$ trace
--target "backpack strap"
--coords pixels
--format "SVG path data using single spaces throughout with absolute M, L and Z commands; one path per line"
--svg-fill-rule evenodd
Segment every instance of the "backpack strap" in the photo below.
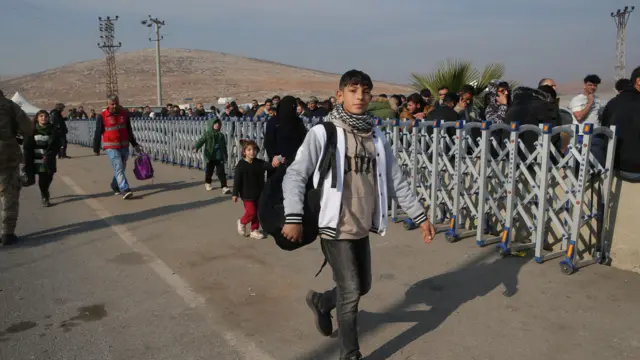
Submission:
M 337 188 L 337 166 L 336 162 L 337 142 L 337 127 L 331 122 L 322 122 L 322 126 L 324 127 L 326 134 L 326 140 L 324 152 L 320 160 L 319 173 L 319 180 L 318 189 L 322 188 L 328 171 L 332 171 L 331 178 L 331 188 Z M 323 262 L 315 277 L 317 277 L 328 263 L 326 256 L 324 256 Z
M 335 125 L 331 122 L 323 122 L 322 125 L 324 127 L 326 134 L 326 141 L 324 151 L 319 163 L 319 180 L 318 189 L 322 188 L 328 171 L 332 171 L 331 182 L 331 188 L 337 188 L 337 166 L 336 162 L 337 142 L 337 130 Z

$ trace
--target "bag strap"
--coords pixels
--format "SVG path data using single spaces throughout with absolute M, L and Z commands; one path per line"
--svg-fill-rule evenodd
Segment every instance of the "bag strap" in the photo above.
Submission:
M 319 182 L 318 189 L 322 189 L 328 171 L 332 171 L 331 178 L 331 188 L 337 188 L 337 166 L 336 162 L 337 142 L 337 127 L 331 122 L 323 122 L 322 125 L 324 127 L 326 134 L 326 140 L 324 152 L 320 160 L 319 173 Z M 315 277 L 317 277 L 328 263 L 328 260 L 325 255 L 323 262 Z
M 337 188 L 337 166 L 336 162 L 337 142 L 337 130 L 335 125 L 331 122 L 323 122 L 322 125 L 324 127 L 326 134 L 326 140 L 323 154 L 320 160 L 319 173 L 319 178 L 320 180 L 317 188 L 320 189 L 324 186 L 324 180 L 329 170 L 332 172 L 331 177 L 331 188 Z

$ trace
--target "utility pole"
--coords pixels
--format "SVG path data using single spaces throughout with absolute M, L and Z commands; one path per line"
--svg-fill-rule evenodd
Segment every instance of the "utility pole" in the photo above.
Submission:
M 115 21 L 117 21 L 119 17 L 112 18 L 107 15 L 106 20 L 99 16 L 99 30 L 101 34 L 100 36 L 101 42 L 96 45 L 104 52 L 106 61 L 106 92 L 107 96 L 118 95 L 118 82 L 115 57 L 117 51 L 122 45 L 121 41 L 116 44 L 115 39 Z
M 149 19 L 141 21 L 141 24 L 146 26 L 149 28 L 154 27 L 156 38 L 154 39 L 149 38 L 149 41 L 156 42 L 156 64 L 157 86 L 157 106 L 163 106 L 162 93 L 161 67 L 160 58 L 160 42 L 163 38 L 160 34 L 160 29 L 165 26 L 165 22 L 160 20 L 157 18 L 153 18 L 149 15 Z
M 615 77 L 616 81 L 620 79 L 625 77 L 625 51 L 626 31 L 626 27 L 631 13 L 634 11 L 635 7 L 633 6 L 627 6 L 623 9 L 618 9 L 616 13 L 612 12 L 610 17 L 613 17 L 616 24 L 617 30 L 616 52 L 617 56 L 617 63 L 615 67 L 616 72 Z

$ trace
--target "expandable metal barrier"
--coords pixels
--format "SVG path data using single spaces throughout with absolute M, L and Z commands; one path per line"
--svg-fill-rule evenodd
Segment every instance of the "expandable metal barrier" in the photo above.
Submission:
M 615 126 L 594 128 L 589 124 L 584 125 L 582 141 L 578 143 L 579 125 L 566 125 L 553 128 L 549 125 L 493 124 L 489 122 L 463 122 L 378 120 L 377 124 L 385 135 L 402 170 L 438 232 L 443 232 L 450 243 L 474 236 L 479 247 L 495 243 L 501 255 L 519 254 L 523 250 L 533 249 L 537 263 L 564 256 L 560 263 L 562 272 L 570 274 L 583 266 L 595 263 L 609 264 L 609 247 L 603 230 L 609 214 L 615 144 Z M 201 151 L 192 153 L 193 145 L 207 129 L 208 118 L 144 119 L 132 119 L 132 127 L 139 143 L 155 161 L 204 170 L 206 164 Z M 260 148 L 258 156 L 268 161 L 264 146 L 265 121 L 247 119 L 222 120 L 222 131 L 227 137 L 227 174 L 231 175 L 241 156 L 240 139 L 254 140 Z M 70 143 L 92 147 L 95 122 L 88 120 L 68 121 Z M 601 165 L 591 152 L 593 136 L 599 136 L 607 140 L 606 161 Z M 417 227 L 392 201 L 390 214 L 393 221 L 403 223 L 407 230 Z M 561 153 L 551 141 L 562 134 L 571 139 L 565 154 Z M 535 137 L 534 150 L 530 152 L 521 139 L 524 134 Z M 305 125 L 309 128 L 318 121 L 305 119 Z M 479 129 L 481 137 L 473 137 Z M 595 236 L 595 244 L 590 243 Z

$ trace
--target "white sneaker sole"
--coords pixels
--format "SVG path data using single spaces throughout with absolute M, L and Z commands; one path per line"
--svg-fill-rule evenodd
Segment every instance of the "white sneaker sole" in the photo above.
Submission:
M 242 225 L 238 220 L 237 225 L 237 230 L 238 234 L 244 237 L 248 237 L 250 235 L 246 230 L 246 225 Z

